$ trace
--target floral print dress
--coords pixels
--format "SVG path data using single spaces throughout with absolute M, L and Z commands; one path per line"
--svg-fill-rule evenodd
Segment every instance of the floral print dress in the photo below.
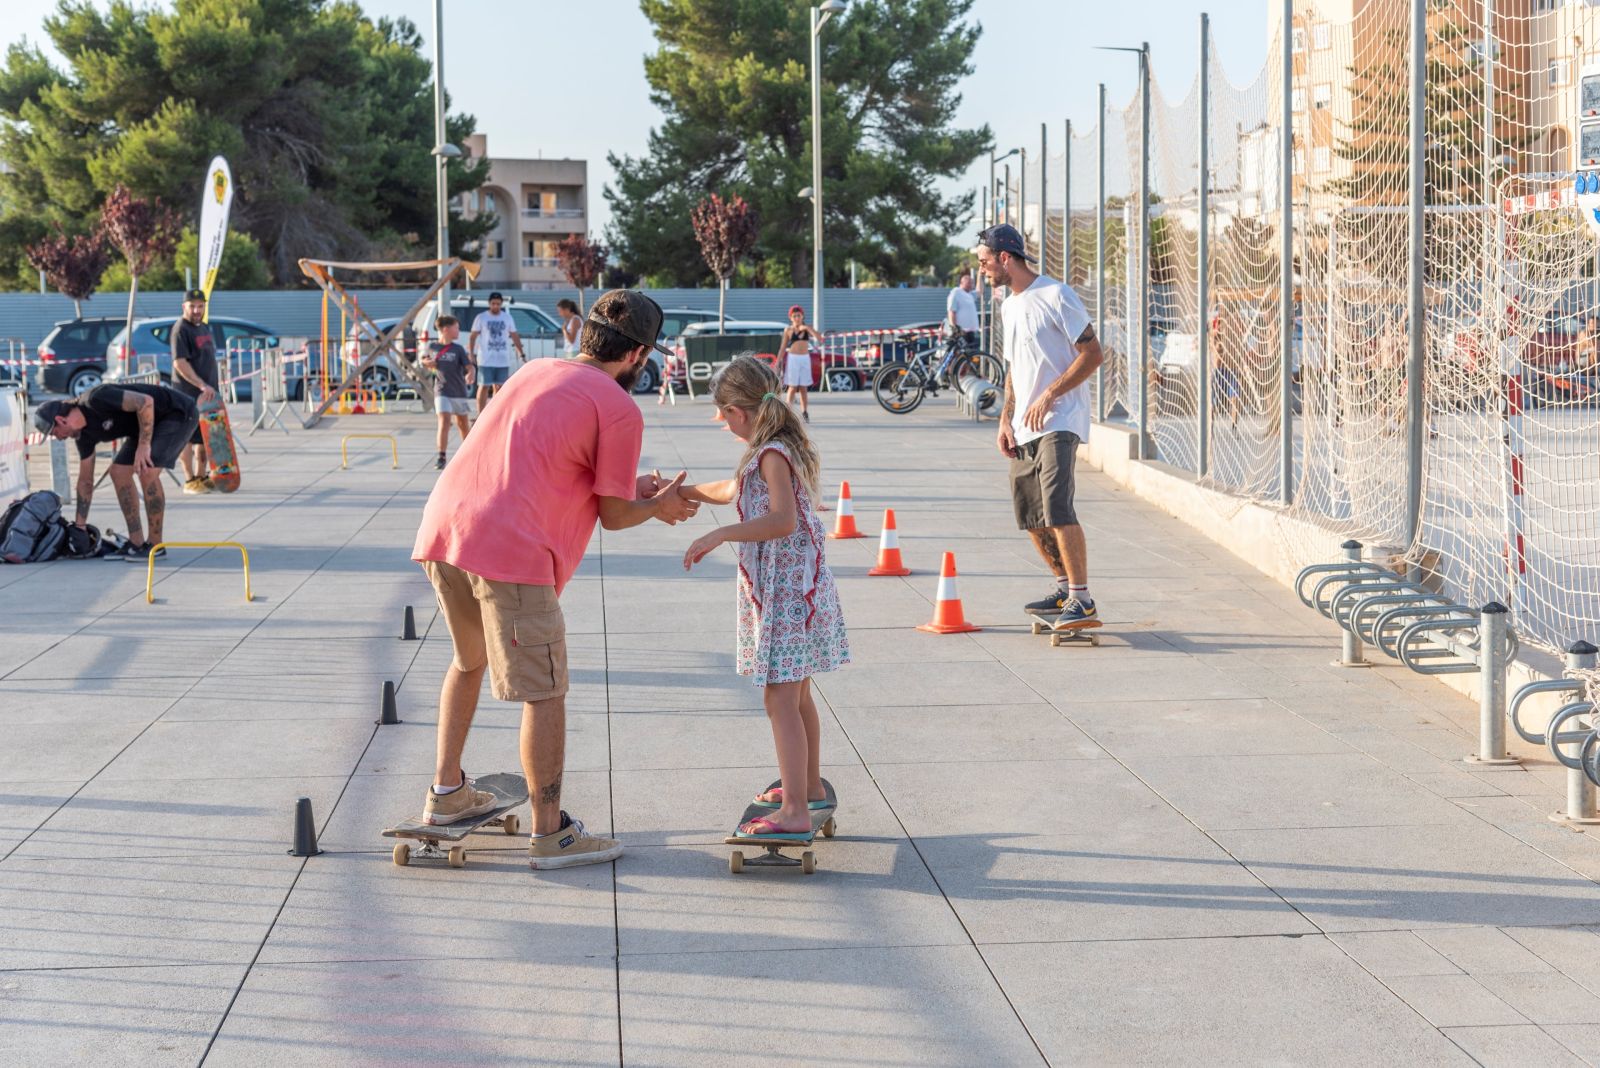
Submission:
M 774 450 L 790 462 L 791 480 L 797 505 L 796 530 L 784 537 L 766 541 L 736 543 L 739 558 L 736 668 L 739 674 L 751 676 L 756 686 L 802 681 L 820 672 L 831 671 L 849 662 L 848 640 L 835 582 L 824 558 L 825 532 L 803 484 L 794 476 L 793 460 L 785 445 L 774 441 L 761 449 L 740 472 L 735 500 L 741 522 L 769 514 L 772 506 L 769 488 L 759 469 L 761 457 Z

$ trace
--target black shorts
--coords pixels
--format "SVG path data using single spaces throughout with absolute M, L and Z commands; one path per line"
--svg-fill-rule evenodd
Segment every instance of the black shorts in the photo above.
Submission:
M 203 434 L 197 418 L 196 423 L 187 443 L 193 445 L 204 445 Z M 198 394 L 190 392 L 185 388 L 172 386 L 173 391 L 186 398 L 197 407 L 199 402 Z M 185 381 L 184 386 L 188 385 Z
M 150 449 L 151 462 L 158 468 L 169 469 L 173 468 L 184 446 L 198 433 L 199 415 L 193 401 L 183 395 L 174 393 L 172 411 L 156 421 L 153 428 Z M 111 463 L 129 466 L 134 464 L 138 443 L 137 434 L 124 438 Z
M 1015 514 L 1019 529 L 1028 530 L 1078 525 L 1074 504 L 1075 488 L 1075 455 L 1080 439 L 1072 432 L 1052 432 L 1017 447 L 1017 455 L 1011 459 L 1010 470 Z

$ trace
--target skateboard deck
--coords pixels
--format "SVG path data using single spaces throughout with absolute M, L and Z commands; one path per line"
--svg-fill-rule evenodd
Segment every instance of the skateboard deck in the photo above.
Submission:
M 415 840 L 422 843 L 414 848 L 405 840 L 393 846 L 393 862 L 403 867 L 413 859 L 447 859 L 451 867 L 465 867 L 466 849 L 463 845 L 451 844 L 448 849 L 441 847 L 446 843 L 460 843 L 469 835 L 488 825 L 498 826 L 506 835 L 516 835 L 520 827 L 520 819 L 512 811 L 527 802 L 529 796 L 526 781 L 520 774 L 496 773 L 474 780 L 474 787 L 494 794 L 498 804 L 488 812 L 446 825 L 426 824 L 419 818 L 407 819 L 381 832 L 384 837 Z
M 725 838 L 725 844 L 761 848 L 766 854 L 747 858 L 742 850 L 736 849 L 730 853 L 729 869 L 732 874 L 741 873 L 745 867 L 800 867 L 805 874 L 812 874 L 816 869 L 815 854 L 808 848 L 819 831 L 825 838 L 833 837 L 836 830 L 835 812 L 837 808 L 837 796 L 830 782 L 823 779 L 828 806 L 810 809 L 811 831 L 803 835 L 797 832 L 794 838 L 751 837 L 738 834 L 738 828 L 753 818 L 770 815 L 777 808 L 769 803 L 754 801 L 748 804 L 736 823 L 732 834 Z M 781 851 L 787 848 L 803 849 L 799 858 L 788 856 Z M 782 785 L 781 780 L 771 783 L 763 792 Z
M 1049 634 L 1052 647 L 1059 647 L 1063 645 L 1087 645 L 1096 647 L 1100 646 L 1100 636 L 1094 632 L 1103 627 L 1103 622 L 1097 618 L 1064 625 L 1057 623 L 1058 615 L 1030 614 L 1029 618 L 1031 631 L 1034 635 Z
M 219 491 L 229 493 L 236 491 L 240 487 L 241 477 L 237 452 L 232 435 L 226 406 L 221 393 L 217 391 L 209 401 L 197 401 L 200 415 L 200 427 L 206 451 L 210 480 Z

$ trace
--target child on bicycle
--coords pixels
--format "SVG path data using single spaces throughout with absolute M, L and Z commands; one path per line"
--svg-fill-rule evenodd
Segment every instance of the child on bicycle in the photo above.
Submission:
M 713 529 L 690 545 L 683 560 L 686 571 L 725 541 L 737 544 L 737 672 L 760 686 L 774 739 L 781 785 L 755 798 L 775 810 L 739 826 L 740 836 L 803 839 L 812 833 L 809 804 L 826 798 L 820 774 L 820 725 L 809 682 L 812 675 L 838 668 L 849 661 L 847 635 L 835 583 L 824 557 L 825 531 L 812 506 L 820 471 L 820 458 L 799 416 L 777 395 L 781 385 L 774 371 L 752 356 L 742 354 L 715 376 L 711 391 L 720 421 L 747 446 L 734 479 L 683 488 L 686 499 L 715 504 L 737 504 L 739 522 Z

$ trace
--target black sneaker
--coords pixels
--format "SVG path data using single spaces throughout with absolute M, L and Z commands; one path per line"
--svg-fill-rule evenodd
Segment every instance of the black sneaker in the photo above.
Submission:
M 802 418 L 805 423 L 809 424 L 809 411 L 802 411 Z
M 113 557 L 134 563 L 146 563 L 151 557 L 149 542 L 138 546 L 126 545 Z M 164 547 L 156 550 L 153 556 L 157 559 L 164 559 L 168 554 Z
M 436 460 L 435 467 L 436 470 L 443 470 L 446 465 L 446 456 L 442 454 L 439 454 Z
M 1024 609 L 1028 614 L 1056 616 L 1060 614 L 1064 609 L 1068 600 L 1068 594 L 1057 588 L 1052 590 L 1049 596 L 1025 605 Z

